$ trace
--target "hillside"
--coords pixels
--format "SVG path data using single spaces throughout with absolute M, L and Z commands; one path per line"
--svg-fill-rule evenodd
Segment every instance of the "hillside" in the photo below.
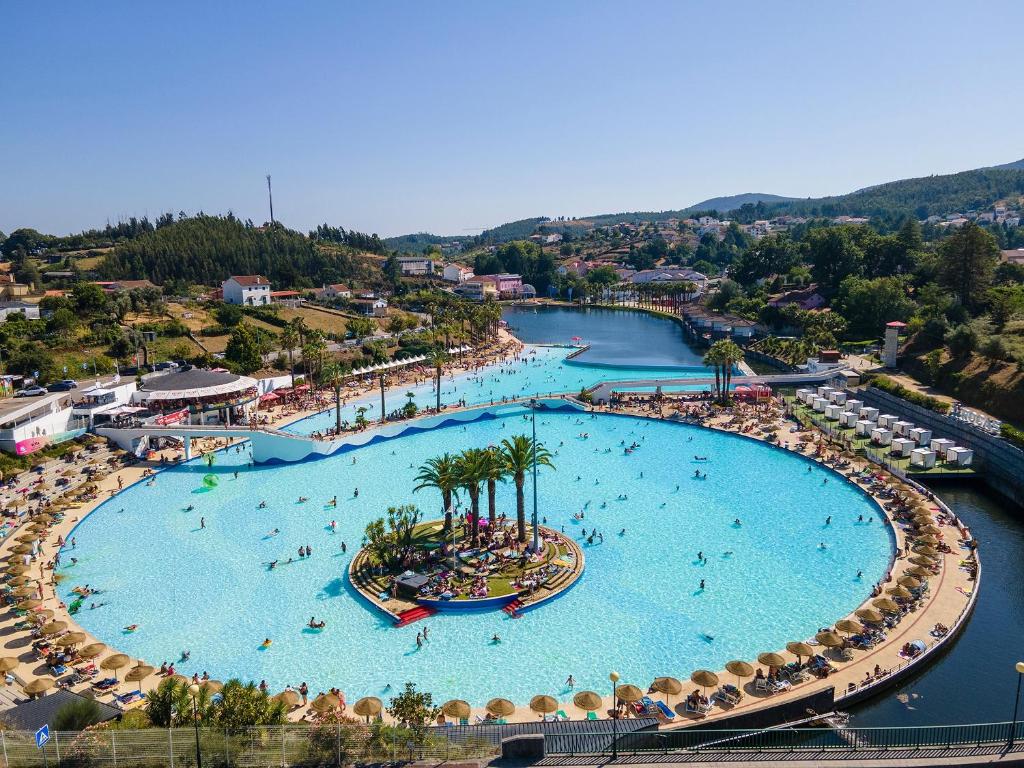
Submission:
M 712 198 L 690 206 L 684 211 L 703 211 L 714 210 L 725 213 L 738 209 L 745 205 L 755 205 L 760 202 L 769 204 L 790 202 L 800 200 L 797 198 L 789 197 L 765 193 L 743 193 L 736 195 Z
M 336 243 L 318 244 L 301 234 L 280 225 L 257 227 L 231 216 L 200 215 L 182 219 L 118 245 L 100 263 L 98 272 L 106 278 L 148 279 L 160 285 L 176 280 L 191 284 L 216 285 L 230 275 L 263 274 L 279 287 L 315 287 L 325 283 L 341 282 L 357 278 L 367 279 L 380 274 L 351 248 Z
M 996 169 L 1024 169 L 1024 158 L 1016 161 L 990 167 Z

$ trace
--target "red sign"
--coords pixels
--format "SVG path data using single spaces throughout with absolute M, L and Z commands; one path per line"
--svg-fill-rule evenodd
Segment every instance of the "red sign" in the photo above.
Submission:
M 175 412 L 159 416 L 154 422 L 160 426 L 180 423 L 187 418 L 189 412 L 187 408 L 185 408 Z

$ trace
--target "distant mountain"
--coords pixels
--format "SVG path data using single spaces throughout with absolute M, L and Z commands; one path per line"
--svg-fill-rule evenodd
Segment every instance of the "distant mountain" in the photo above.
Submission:
M 738 209 L 745 205 L 755 205 L 760 202 L 768 204 L 775 203 L 782 203 L 799 200 L 800 198 L 788 197 L 764 193 L 745 193 L 736 195 L 712 198 L 690 206 L 684 211 L 701 211 L 714 210 L 724 213 Z
M 1020 159 L 1012 162 L 1000 165 L 993 166 L 990 168 L 997 169 L 1024 169 L 1024 159 Z

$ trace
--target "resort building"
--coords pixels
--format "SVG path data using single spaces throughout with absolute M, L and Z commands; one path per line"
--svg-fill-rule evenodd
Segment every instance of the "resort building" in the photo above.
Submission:
M 25 315 L 25 319 L 40 319 L 40 305 L 22 301 L 4 301 L 0 303 L 0 320 L 4 320 L 10 315 L 20 312 Z
M 816 309 L 824 306 L 826 302 L 824 297 L 817 290 L 817 286 L 813 284 L 806 288 L 787 292 L 772 298 L 768 301 L 768 305 L 774 307 L 782 307 L 791 304 L 797 304 L 800 309 L 809 310 Z
M 231 276 L 221 284 L 224 303 L 249 306 L 263 306 L 268 305 L 272 302 L 270 280 L 260 275 L 247 275 L 243 276 Z
M 331 299 L 350 299 L 352 296 L 352 290 L 345 284 L 331 284 L 329 285 L 324 285 L 321 292 L 321 297 Z
M 382 298 L 368 298 L 351 299 L 351 303 L 355 309 L 365 316 L 371 317 L 384 317 L 387 313 L 388 302 Z
M 258 398 L 258 383 L 255 379 L 221 370 L 194 369 L 190 370 L 150 375 L 144 378 L 141 388 L 133 395 L 133 402 L 163 416 L 177 414 L 183 420 L 198 424 L 215 423 L 232 424 L 244 416 L 244 406 Z
M 488 298 L 498 298 L 498 292 L 497 282 L 494 276 L 484 275 L 472 277 L 455 287 L 454 292 L 470 300 L 482 301 Z
M 523 282 L 520 274 L 504 273 L 493 275 L 498 293 L 500 298 L 517 298 L 521 296 L 523 292 Z

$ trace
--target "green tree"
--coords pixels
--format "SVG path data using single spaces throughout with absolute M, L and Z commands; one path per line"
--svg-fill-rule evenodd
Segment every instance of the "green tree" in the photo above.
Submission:
M 400 723 L 404 723 L 414 728 L 418 744 L 425 736 L 425 728 L 435 720 L 441 709 L 434 705 L 432 695 L 428 692 L 418 692 L 414 683 L 407 682 L 403 690 L 392 698 L 387 708 L 388 714 Z
M 244 316 L 244 312 L 240 306 L 233 304 L 224 303 L 216 308 L 214 314 L 219 324 L 227 328 L 232 328 L 240 323 Z
M 722 402 L 726 402 L 729 398 L 729 393 L 733 367 L 744 359 L 744 352 L 738 345 L 731 341 L 723 339 L 713 343 L 706 353 L 703 362 L 714 369 L 715 373 L 717 398 Z
M 441 411 L 441 386 L 443 370 L 444 365 L 449 361 L 450 357 L 445 348 L 439 345 L 435 345 L 428 354 L 428 362 L 434 368 L 435 376 L 436 410 Z
M 316 383 L 319 372 L 322 368 L 327 350 L 326 337 L 318 329 L 306 332 L 302 349 L 303 364 L 311 385 Z
M 840 285 L 833 307 L 847 319 L 850 333 L 859 340 L 878 337 L 885 323 L 893 321 L 907 322 L 916 306 L 909 297 L 905 279 L 893 277 L 881 277 L 870 280 L 849 275 Z
M 414 488 L 414 492 L 427 488 L 432 488 L 437 490 L 441 493 L 442 499 L 444 522 L 444 530 L 449 532 L 452 528 L 452 505 L 453 495 L 460 485 L 457 458 L 446 452 L 442 456 L 431 458 L 420 467 L 416 479 L 419 484 Z
M 252 682 L 244 684 L 237 679 L 230 679 L 225 684 L 221 692 L 221 698 L 214 708 L 217 725 L 228 730 L 233 730 L 261 726 L 283 725 L 287 719 L 287 711 L 283 702 L 273 700 Z
M 259 370 L 263 364 L 260 349 L 260 345 L 255 333 L 248 325 L 243 323 L 235 327 L 230 336 L 225 352 L 225 359 L 231 366 L 233 370 L 243 374 L 248 374 Z
M 505 438 L 501 444 L 501 451 L 506 467 L 506 472 L 513 480 L 516 490 L 516 500 L 518 539 L 520 543 L 526 542 L 525 481 L 526 473 L 532 470 L 535 453 L 537 468 L 546 467 L 554 469 L 551 453 L 539 441 L 535 447 L 533 439 L 525 435 L 515 435 L 511 439 Z
M 72 288 L 71 297 L 80 316 L 97 314 L 104 311 L 108 305 L 107 297 L 99 286 L 92 283 L 78 283 Z
M 484 450 L 487 455 L 486 474 L 488 513 L 488 518 L 491 531 L 495 530 L 496 520 L 496 486 L 498 482 L 504 482 L 508 474 L 508 469 L 501 452 L 497 447 L 491 446 Z
M 472 518 L 471 539 L 473 548 L 478 546 L 480 541 L 479 527 L 480 503 L 480 484 L 487 478 L 488 466 L 488 458 L 486 449 L 471 448 L 462 452 L 456 459 L 457 473 L 459 481 L 459 486 L 466 490 L 470 498 L 471 514 Z
M 86 698 L 67 702 L 60 706 L 54 714 L 50 722 L 50 727 L 56 731 L 81 731 L 99 722 L 101 718 L 99 706 L 95 700 Z
M 955 295 L 961 304 L 970 309 L 978 307 L 982 302 L 986 290 L 990 287 L 999 257 L 998 244 L 991 234 L 973 222 L 969 222 L 961 227 L 941 244 L 938 250 L 939 264 L 939 278 L 942 284 Z
M 294 350 L 300 346 L 300 336 L 299 331 L 294 321 L 288 323 L 282 330 L 279 338 L 281 347 L 287 353 L 289 371 L 291 378 L 291 387 L 295 386 Z
M 860 272 L 863 255 L 853 236 L 854 229 L 846 226 L 816 227 L 809 231 L 804 240 L 808 259 L 812 265 L 812 275 L 825 295 L 832 295 L 837 291 L 840 284 L 846 277 Z
M 341 391 L 347 376 L 347 367 L 339 362 L 332 362 L 325 367 L 321 375 L 321 383 L 325 384 L 333 389 L 335 397 L 336 430 L 339 434 L 342 428 L 341 411 Z

